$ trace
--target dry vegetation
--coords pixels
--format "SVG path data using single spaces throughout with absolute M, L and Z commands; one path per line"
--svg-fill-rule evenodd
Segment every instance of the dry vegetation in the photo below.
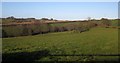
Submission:
M 83 61 L 83 62 L 88 61 L 116 61 L 118 60 L 118 56 L 111 57 L 111 56 L 108 57 L 104 56 L 100 57 L 102 56 L 49 56 L 52 55 L 67 55 L 91 54 L 118 54 L 118 29 L 120 25 L 118 22 L 118 20 L 112 20 L 104 19 L 98 20 L 80 21 L 62 21 L 50 19 L 51 20 L 44 18 L 40 20 L 31 18 L 33 19 L 17 19 L 17 20 L 10 17 L 6 19 L 4 18 L 2 21 L 2 25 L 3 27 L 1 28 L 2 32 L 3 42 L 3 63 L 16 63 L 20 62 L 22 63 L 26 62 L 33 63 L 39 63 L 42 61 Z M 11 37 L 13 38 L 8 38 Z
M 81 21 L 66 21 L 56 20 L 44 18 L 40 19 L 40 20 L 32 18 L 25 19 L 21 18 L 23 19 L 18 19 L 13 17 L 9 17 L 7 18 L 3 18 L 2 21 L 3 22 L 2 27 L 3 25 L 2 34 L 3 32 L 2 37 L 10 37 L 25 36 L 30 35 L 43 34 L 51 32 L 57 32 L 70 31 L 81 32 L 79 33 L 83 32 L 88 31 L 93 27 L 100 26 L 108 28 L 110 28 L 110 25 L 112 28 L 120 28 L 115 26 L 118 25 L 117 22 L 118 24 L 117 20 L 111 20 L 111 21 L 107 19 L 103 18 L 101 20 L 97 20 Z M 114 27 L 113 26 L 114 24 Z
M 96 24 L 91 22 L 85 21 L 80 21 L 82 22 L 78 21 L 66 21 L 52 20 L 54 19 L 49 20 L 44 18 L 45 19 L 38 20 L 30 18 L 28 19 L 17 19 L 12 17 L 8 17 L 10 18 L 3 19 L 3 22 L 2 27 L 3 25 L 2 34 L 3 32 L 2 37 L 12 37 L 23 36 L 30 35 L 43 34 L 51 32 L 57 32 L 70 31 L 75 30 L 81 32 L 87 31 L 91 28 L 96 26 Z M 8 22 L 9 21 L 11 22 Z

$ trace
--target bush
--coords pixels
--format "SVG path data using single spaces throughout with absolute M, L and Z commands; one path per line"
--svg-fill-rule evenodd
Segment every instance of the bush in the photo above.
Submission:
M 34 35 L 41 33 L 40 32 L 40 25 L 32 25 L 30 26 L 29 27 L 30 31 L 31 29 L 31 34 Z
M 49 25 L 47 24 L 41 24 L 40 27 L 40 31 L 43 35 L 43 33 L 48 33 L 49 31 Z
M 77 25 L 76 25 L 74 30 L 77 30 L 74 32 L 80 32 L 81 33 L 82 32 L 89 31 L 90 28 L 89 25 L 90 27 L 89 23 L 81 23 Z
M 50 27 L 50 32 L 55 32 L 55 26 L 50 25 L 50 26 L 49 29 Z
M 100 20 L 103 22 L 100 22 L 104 25 L 109 26 L 111 25 L 111 21 L 107 19 L 103 18 Z
M 76 26 L 73 24 L 69 24 L 65 25 L 66 28 L 65 29 L 69 31 L 70 31 L 74 30 Z
M 3 26 L 2 32 L 3 32 L 2 36 L 3 35 L 2 37 L 9 37 L 24 36 L 31 35 L 42 34 L 50 32 L 57 32 L 70 31 L 75 30 L 73 31 L 81 32 L 88 31 L 90 28 L 95 26 L 95 24 L 93 23 L 84 22 L 82 23 L 68 23 L 65 25 L 64 25 L 60 23 L 60 25 L 58 24 L 53 24 L 39 23 L 32 24 L 26 25 L 16 25 L 12 26 L 14 25 L 8 26 Z
M 25 36 L 33 34 L 32 33 L 32 32 L 30 28 L 26 25 L 24 25 L 20 28 L 22 29 L 22 34 L 21 35 Z
M 63 32 L 64 30 L 65 29 L 61 26 L 60 26 L 58 27 L 57 27 L 59 32 Z
M 2 37 L 7 37 L 7 35 L 5 31 L 3 29 L 2 31 Z
M 7 27 L 3 27 L 3 33 L 6 35 L 2 35 L 8 37 L 13 37 L 20 36 L 22 33 L 22 28 L 19 26 L 11 26 Z
M 43 18 L 40 20 L 50 20 L 47 18 Z

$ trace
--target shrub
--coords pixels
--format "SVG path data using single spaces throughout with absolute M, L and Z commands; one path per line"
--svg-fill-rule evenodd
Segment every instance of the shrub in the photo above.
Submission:
M 34 35 L 41 33 L 40 32 L 40 25 L 36 25 L 32 24 L 34 25 L 29 26 L 30 31 L 31 29 L 31 34 Z
M 31 35 L 32 34 L 31 31 L 27 26 L 28 25 L 24 25 L 22 29 L 23 29 L 22 32 L 22 34 L 20 35 L 26 36 L 27 35 Z
M 76 25 L 74 30 L 77 30 L 74 32 L 81 32 L 79 33 L 86 31 L 88 31 L 90 28 L 88 23 L 83 23 L 85 24 L 81 23 L 77 25 Z
M 75 25 L 73 24 L 69 24 L 65 25 L 66 28 L 65 29 L 69 31 L 71 31 L 75 29 Z
M 9 37 L 13 37 L 20 36 L 22 33 L 22 29 L 18 26 L 10 26 L 8 27 L 3 27 L 3 31 L 4 29 L 3 34 L 4 32 L 6 36 Z
M 43 18 L 40 20 L 50 20 L 47 18 Z
M 57 27 L 59 32 L 63 32 L 64 30 L 62 26 L 58 26 L 60 27 Z
M 41 24 L 40 27 L 40 31 L 43 35 L 43 33 L 47 33 L 49 30 L 49 25 L 47 24 Z
M 55 32 L 55 26 L 50 25 L 50 32 Z
M 107 19 L 103 18 L 100 20 L 103 22 L 100 22 L 104 25 L 109 26 L 111 25 L 111 21 Z
M 11 37 L 22 36 L 31 35 L 42 34 L 50 32 L 57 32 L 70 31 L 75 30 L 73 31 L 77 32 L 75 31 L 80 32 L 88 31 L 90 28 L 95 26 L 95 24 L 94 23 L 84 22 L 80 23 L 82 22 L 79 22 L 75 23 L 65 23 L 65 25 L 60 23 L 58 24 L 53 24 L 39 23 L 30 24 L 26 25 L 28 24 L 24 25 L 23 24 L 21 25 L 16 25 L 12 26 L 14 25 L 8 26 L 3 26 L 2 33 L 3 31 L 3 36 L 1 37 Z
M 5 31 L 3 29 L 2 31 L 2 37 L 7 37 L 7 35 Z

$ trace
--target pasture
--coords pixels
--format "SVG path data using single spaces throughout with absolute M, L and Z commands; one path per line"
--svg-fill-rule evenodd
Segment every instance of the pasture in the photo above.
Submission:
M 118 54 L 118 29 L 112 28 L 105 28 L 99 27 L 95 27 L 87 31 L 80 33 L 72 31 L 58 32 L 53 32 L 45 34 L 34 35 L 30 36 L 25 36 L 9 38 L 3 38 L 2 40 L 3 46 L 2 44 L 3 52 L 3 61 L 13 62 L 17 62 L 23 60 L 21 61 L 31 62 L 48 61 L 86 61 L 93 60 L 97 61 L 112 60 L 117 60 L 118 58 L 117 56 L 109 57 L 104 56 L 100 57 L 101 56 L 94 56 L 91 60 L 91 57 L 87 56 L 84 57 L 80 56 L 56 56 L 42 56 L 40 55 L 45 55 L 49 54 L 54 55 L 62 55 L 69 54 L 67 55 L 88 54 Z

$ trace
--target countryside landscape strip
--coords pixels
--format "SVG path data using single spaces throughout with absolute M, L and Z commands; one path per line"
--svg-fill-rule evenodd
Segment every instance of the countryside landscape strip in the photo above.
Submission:
M 118 6 L 119 6 L 117 2 L 4 2 L 0 5 L 2 5 L 2 15 L 0 18 L 0 28 L 1 34 L 0 38 L 2 39 L 2 43 L 0 43 L 2 51 L 0 51 L 1 55 L 0 56 L 2 59 L 2 63 L 49 63 L 47 62 L 56 63 L 85 63 L 89 62 L 94 63 L 108 62 L 119 63 L 120 58 L 119 45 L 119 38 L 120 24 L 118 16 Z

